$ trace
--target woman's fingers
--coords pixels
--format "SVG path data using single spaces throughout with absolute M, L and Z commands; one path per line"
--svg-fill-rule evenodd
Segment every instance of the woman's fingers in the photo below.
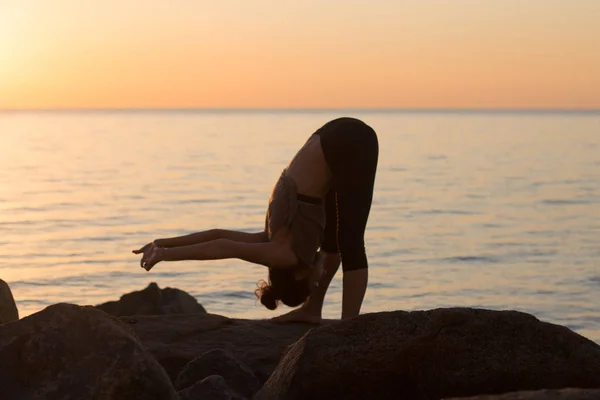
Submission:
M 146 271 L 150 271 L 155 264 L 153 263 L 149 264 L 151 263 L 146 263 L 144 268 Z
M 137 254 L 143 253 L 145 250 L 147 245 L 137 250 L 133 250 L 132 253 Z
M 144 253 L 148 248 L 149 250 L 150 246 L 154 243 L 148 243 L 141 248 L 137 250 L 135 250 L 131 251 L 135 254 L 137 254 Z
M 156 260 L 154 259 L 149 259 L 144 262 L 143 267 L 146 271 L 151 271 L 149 270 L 156 264 Z
M 132 253 L 137 254 L 143 253 L 143 254 L 140 260 L 140 267 L 145 269 L 148 271 L 156 264 L 158 259 L 156 249 L 153 242 L 147 244 L 141 248 L 137 250 L 132 250 Z
M 142 258 L 142 267 L 148 271 L 158 262 L 158 258 L 157 249 L 155 246 L 150 246 L 144 254 Z

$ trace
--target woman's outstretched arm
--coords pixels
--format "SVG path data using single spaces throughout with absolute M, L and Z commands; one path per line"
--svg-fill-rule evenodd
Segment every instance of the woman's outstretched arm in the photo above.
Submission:
M 261 243 L 269 240 L 265 231 L 250 233 L 240 231 L 221 229 L 212 229 L 204 231 L 198 232 L 176 237 L 157 239 L 153 242 L 158 246 L 164 248 L 168 248 L 188 246 L 220 239 L 226 239 L 237 242 L 252 243 Z
M 252 243 L 235 241 L 228 239 L 218 239 L 210 241 L 187 246 L 183 246 L 168 248 L 164 248 L 154 245 L 143 257 L 140 265 L 148 271 L 159 262 L 164 261 L 209 260 L 228 259 L 235 258 L 273 268 L 290 268 L 297 265 L 298 259 L 292 249 L 277 242 L 262 242 Z

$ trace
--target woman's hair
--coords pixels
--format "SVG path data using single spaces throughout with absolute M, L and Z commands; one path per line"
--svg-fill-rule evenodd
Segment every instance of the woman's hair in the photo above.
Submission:
M 299 280 L 296 279 L 294 269 L 277 269 L 269 268 L 269 283 L 262 281 L 259 282 L 259 286 L 255 293 L 263 305 L 270 310 L 275 310 L 280 302 L 290 307 L 295 307 L 300 305 L 306 301 L 310 293 L 309 280 L 306 278 Z

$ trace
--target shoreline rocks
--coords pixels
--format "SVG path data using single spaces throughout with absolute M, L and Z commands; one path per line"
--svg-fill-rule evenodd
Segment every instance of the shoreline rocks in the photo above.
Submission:
M 188 363 L 179 374 L 175 382 L 175 386 L 177 390 L 183 390 L 210 376 L 220 376 L 228 385 L 234 391 L 245 397 L 250 397 L 260 390 L 261 384 L 252 370 L 237 360 L 229 351 L 221 349 L 214 349 L 208 351 L 197 358 Z
M 420 399 L 436 399 L 539 389 L 582 388 L 600 388 L 600 346 L 565 327 L 541 321 L 529 314 L 513 311 L 500 311 L 466 308 L 442 308 L 433 310 L 408 312 L 400 311 L 365 314 L 347 321 L 313 329 L 296 342 L 286 354 L 259 393 L 257 399 L 297 400 L 310 398 L 315 400 L 336 398 L 353 399 L 375 398 L 380 400 L 401 398 Z
M 600 389 L 570 389 L 552 390 L 526 391 L 508 393 L 499 395 L 481 396 L 462 398 L 443 399 L 446 400 L 596 400 L 600 399 Z
M 0 325 L 10 322 L 14 321 L 19 320 L 19 315 L 17 307 L 10 288 L 6 282 L 0 279 Z
M 97 305 L 96 307 L 110 315 L 114 316 L 151 315 L 181 314 L 206 313 L 206 310 L 198 302 L 195 298 L 184 291 L 178 289 L 168 288 L 160 289 L 156 283 L 152 281 L 145 289 L 125 294 L 117 301 L 111 301 Z
M 119 319 L 131 327 L 144 345 L 160 363 L 174 382 L 187 364 L 210 350 L 220 349 L 226 351 L 241 363 L 251 369 L 262 384 L 266 381 L 279 362 L 284 351 L 309 330 L 315 328 L 315 325 L 295 323 L 285 324 L 262 320 L 233 319 L 213 314 L 182 314 L 178 315 L 120 317 Z
M 80 306 L 62 303 L 50 306 L 37 313 L 19 320 L 0 326 L 0 398 L 8 400 L 63 399 L 103 399 L 178 400 L 177 394 L 164 370 L 140 342 L 127 325 L 101 311 L 89 306 Z
M 365 314 L 346 321 L 325 321 L 320 325 L 239 319 L 210 314 L 190 295 L 177 289 L 161 289 L 154 282 L 144 289 L 123 295 L 119 300 L 95 306 L 57 304 L 22 319 L 0 325 L 0 399 L 100 398 L 105 399 L 174 399 L 287 400 L 311 398 L 442 400 L 587 400 L 600 397 L 600 346 L 565 327 L 541 321 L 527 313 L 468 308 L 444 308 L 422 311 L 393 311 Z
M 230 388 L 224 378 L 218 375 L 211 375 L 187 388 L 178 392 L 180 400 L 246 400 L 246 398 L 242 397 Z

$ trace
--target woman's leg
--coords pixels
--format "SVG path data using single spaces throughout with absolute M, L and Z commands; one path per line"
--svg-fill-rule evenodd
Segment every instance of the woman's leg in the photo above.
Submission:
M 331 124 L 321 132 L 321 141 L 328 164 L 333 174 L 333 191 L 328 194 L 326 201 L 327 222 L 324 242 L 320 250 L 332 255 L 326 257 L 326 273 L 319 288 L 302 308 L 282 316 L 280 320 L 299 321 L 320 317 L 326 291 L 341 262 L 344 274 L 343 283 L 342 318 L 351 318 L 359 314 L 367 287 L 368 279 L 368 262 L 365 247 L 364 235 L 372 203 L 379 149 L 377 135 L 372 129 L 360 121 L 349 119 L 340 119 Z

